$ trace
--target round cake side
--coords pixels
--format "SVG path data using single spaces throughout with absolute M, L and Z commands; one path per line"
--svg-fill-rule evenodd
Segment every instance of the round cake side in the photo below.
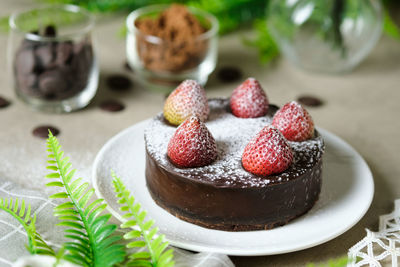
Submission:
M 262 118 L 252 119 L 239 119 L 228 112 L 226 99 L 209 100 L 211 112 L 209 120 L 206 124 L 215 138 L 219 147 L 219 158 L 209 166 L 197 168 L 178 168 L 170 163 L 166 155 L 166 144 L 176 128 L 164 122 L 161 114 L 155 118 L 145 134 L 146 148 L 146 182 L 151 195 L 157 204 L 175 216 L 186 221 L 208 228 L 231 231 L 242 231 L 268 229 L 285 224 L 289 221 L 302 215 L 312 208 L 318 198 L 321 188 L 323 141 L 317 131 L 313 139 L 302 142 L 289 142 L 294 152 L 294 161 L 288 170 L 280 174 L 267 177 L 259 177 L 245 171 L 241 165 L 240 156 L 248 140 L 270 121 L 276 109 L 270 108 L 273 112 Z

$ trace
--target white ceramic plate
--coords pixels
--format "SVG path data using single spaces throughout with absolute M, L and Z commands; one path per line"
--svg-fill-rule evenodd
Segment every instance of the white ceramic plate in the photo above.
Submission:
M 145 150 L 143 132 L 149 121 L 147 120 L 132 126 L 118 134 L 106 143 L 97 155 L 93 168 L 93 185 L 99 198 L 103 198 L 107 201 L 109 210 L 118 220 L 122 220 L 113 189 L 110 169 L 114 170 L 122 179 L 128 188 L 147 211 L 149 217 L 155 219 L 156 223 L 171 245 L 182 248 L 197 251 L 207 251 L 235 255 L 270 255 L 291 252 L 311 247 L 328 241 L 342 234 L 358 222 L 367 211 L 372 201 L 374 190 L 373 178 L 369 168 L 361 156 L 348 144 L 333 134 L 323 129 L 319 129 L 326 143 L 326 152 L 324 156 L 322 193 L 316 205 L 305 215 L 300 217 L 281 227 L 265 231 L 230 232 L 207 229 L 181 220 L 173 216 L 158 206 L 152 199 L 147 189 L 144 175 L 145 167 Z

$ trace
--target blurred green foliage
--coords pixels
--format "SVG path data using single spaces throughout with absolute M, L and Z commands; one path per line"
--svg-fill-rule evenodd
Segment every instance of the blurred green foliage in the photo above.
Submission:
M 256 32 L 256 37 L 253 39 L 244 39 L 244 44 L 254 48 L 258 49 L 259 54 L 261 63 L 268 63 L 279 55 L 279 48 L 278 46 L 270 34 L 268 28 L 264 19 L 257 19 L 254 23 L 254 29 Z
M 384 32 L 395 39 L 400 40 L 400 30 L 398 26 L 395 23 L 387 11 L 386 11 L 384 15 Z
M 257 36 L 252 40 L 244 40 L 245 44 L 255 48 L 259 51 L 261 62 L 267 63 L 278 55 L 280 50 L 270 35 L 265 22 L 266 11 L 269 0 L 36 0 L 39 2 L 50 4 L 72 4 L 81 6 L 92 12 L 101 13 L 124 12 L 128 12 L 137 8 L 154 4 L 162 4 L 179 3 L 205 10 L 213 14 L 218 18 L 220 25 L 220 33 L 223 34 L 245 26 L 253 26 Z M 385 12 L 384 21 L 384 32 L 388 35 L 396 39 L 400 40 L 400 31 L 397 25 L 393 21 L 388 12 Z M 6 30 L 8 27 L 7 18 L 0 18 L 0 29 Z M 383 0 L 385 7 L 398 3 L 398 0 Z M 340 42 L 340 35 L 331 36 L 338 42 Z M 349 1 L 351 3 L 356 1 Z
M 209 12 L 213 14 L 218 18 L 220 25 L 220 32 L 225 33 L 234 30 L 243 25 L 250 23 L 255 19 L 265 16 L 265 12 L 268 0 L 186 0 L 39 0 L 43 2 L 50 3 L 74 4 L 81 6 L 93 12 L 104 12 L 131 11 L 140 7 L 155 4 L 162 4 L 179 3 L 198 8 Z

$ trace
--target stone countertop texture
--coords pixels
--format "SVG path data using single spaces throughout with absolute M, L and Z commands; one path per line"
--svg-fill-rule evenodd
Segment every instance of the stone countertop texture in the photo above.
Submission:
M 303 266 L 309 262 L 321 262 L 331 258 L 343 256 L 351 246 L 364 237 L 366 228 L 377 231 L 379 215 L 392 212 L 393 200 L 400 197 L 400 140 L 399 136 L 400 124 L 400 86 L 400 43 L 387 37 L 383 37 L 367 59 L 350 74 L 331 76 L 304 72 L 295 68 L 282 57 L 268 66 L 259 65 L 256 51 L 242 46 L 241 35 L 236 33 L 220 38 L 218 66 L 239 66 L 246 77 L 251 76 L 258 79 L 266 91 L 271 102 L 280 105 L 305 94 L 316 96 L 324 101 L 323 107 L 308 108 L 317 125 L 339 136 L 353 146 L 366 160 L 374 175 L 375 193 L 371 207 L 361 221 L 348 231 L 340 236 L 319 246 L 288 254 L 254 257 L 231 257 L 236 266 Z M 100 60 L 101 72 L 100 85 L 97 96 L 88 107 L 80 111 L 69 114 L 49 114 L 33 111 L 16 98 L 10 84 L 10 75 L 7 69 L 7 34 L 0 34 L 0 95 L 12 101 L 11 106 L 0 110 L 0 177 L 34 189 L 43 190 L 43 177 L 46 172 L 45 141 L 30 134 L 35 126 L 49 123 L 59 128 L 61 132 L 59 139 L 66 152 L 72 159 L 72 163 L 86 180 L 90 181 L 91 169 L 95 156 L 106 141 L 122 130 L 138 122 L 151 117 L 161 111 L 165 95 L 160 93 L 148 91 L 137 84 L 128 92 L 113 92 L 106 88 L 105 78 L 112 73 L 131 75 L 123 66 L 125 59 L 125 40 L 117 34 L 124 21 L 124 15 L 108 16 L 99 20 L 94 32 L 95 48 Z M 206 90 L 209 97 L 229 96 L 236 84 L 224 84 L 218 81 L 214 72 L 206 86 Z M 127 107 L 121 112 L 111 113 L 101 110 L 98 106 L 101 101 L 110 98 L 122 101 Z M 2 0 L 1 16 L 27 7 L 27 1 Z

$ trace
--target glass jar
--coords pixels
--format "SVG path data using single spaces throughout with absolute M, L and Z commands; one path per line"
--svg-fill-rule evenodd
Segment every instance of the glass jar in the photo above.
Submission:
M 79 7 L 71 5 L 56 5 L 31 10 L 14 14 L 10 17 L 9 23 L 11 28 L 9 42 L 9 64 L 11 68 L 13 86 L 18 97 L 37 110 L 52 112 L 68 112 L 85 107 L 94 96 L 97 90 L 99 75 L 98 67 L 92 43 L 91 34 L 94 23 L 93 17 L 86 11 Z
M 382 9 L 380 0 L 270 0 L 268 11 L 268 28 L 280 47 L 283 54 L 289 61 L 302 68 L 320 72 L 337 73 L 348 72 L 356 66 L 368 55 L 379 39 L 382 29 Z
M 147 87 L 161 91 L 168 92 L 173 89 L 185 79 L 191 79 L 196 80 L 203 85 L 207 82 L 209 74 L 215 69 L 217 59 L 218 45 L 218 20 L 212 15 L 198 9 L 188 7 L 189 12 L 195 16 L 205 29 L 204 32 L 192 38 L 182 39 L 172 37 L 167 39 L 145 33 L 138 26 L 139 20 L 148 18 L 155 19 L 170 6 L 168 5 L 154 5 L 134 10 L 128 17 L 126 23 L 128 31 L 126 43 L 126 51 L 128 63 L 133 70 L 136 78 L 143 82 Z M 177 27 L 177 36 L 179 30 Z

